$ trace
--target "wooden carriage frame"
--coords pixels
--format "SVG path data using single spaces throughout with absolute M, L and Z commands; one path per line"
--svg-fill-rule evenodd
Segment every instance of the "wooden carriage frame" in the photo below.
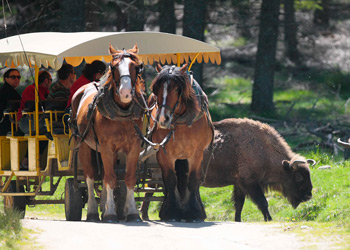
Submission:
M 15 136 L 19 126 L 16 122 L 16 110 L 4 113 L 12 118 L 12 130 L 9 136 L 0 136 L 0 196 L 4 196 L 4 205 L 6 209 L 15 209 L 20 211 L 24 218 L 26 205 L 49 204 L 65 204 L 66 220 L 81 220 L 82 209 L 87 201 L 86 186 L 82 171 L 74 161 L 74 142 L 69 145 L 70 133 L 55 134 L 53 124 L 54 118 L 64 111 L 50 110 L 45 110 L 48 121 L 48 131 L 53 136 L 51 141 L 47 136 L 39 134 L 39 98 L 36 93 L 35 104 L 35 110 L 30 113 L 34 118 L 35 129 L 36 133 L 22 136 Z M 131 48 L 137 43 L 140 51 L 139 55 L 144 64 L 152 64 L 157 61 L 163 64 L 181 64 L 186 62 L 211 63 L 221 64 L 220 50 L 212 45 L 193 39 L 178 35 L 156 32 L 81 32 L 71 33 L 49 32 L 40 32 L 13 36 L 0 40 L 0 65 L 10 67 L 16 67 L 26 65 L 35 69 L 35 83 L 38 87 L 38 76 L 40 67 L 58 69 L 60 68 L 64 60 L 76 67 L 83 61 L 90 63 L 94 60 L 103 60 L 108 63 L 112 58 L 108 53 L 108 45 L 112 44 L 116 49 Z M 136 193 L 145 192 L 162 192 L 162 183 L 160 170 L 154 156 L 149 159 L 138 164 Z M 122 212 L 123 189 L 123 169 L 125 165 L 124 157 L 120 154 L 120 160 L 115 168 L 118 178 L 118 187 L 116 191 L 117 210 Z M 67 177 L 65 185 L 65 195 L 64 199 L 53 200 L 39 199 L 40 196 L 52 196 L 55 192 L 63 177 Z M 104 200 L 104 193 L 100 181 L 95 182 L 98 199 L 101 205 Z M 135 201 L 161 201 L 163 197 L 141 197 L 137 196 Z M 19 165 L 28 151 L 28 170 L 22 170 Z M 47 151 L 40 155 L 39 146 L 41 141 L 48 141 Z M 49 182 L 49 189 L 45 190 L 43 186 L 43 182 Z

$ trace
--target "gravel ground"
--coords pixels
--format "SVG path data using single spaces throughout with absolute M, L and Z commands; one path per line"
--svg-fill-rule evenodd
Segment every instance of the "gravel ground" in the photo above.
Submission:
M 40 246 L 44 249 L 56 250 L 63 249 L 132 249 L 138 248 L 144 250 L 150 249 L 154 250 L 161 249 L 231 249 L 264 249 L 275 250 L 301 249 L 308 248 L 305 241 L 301 238 L 292 233 L 286 231 L 288 227 L 285 225 L 272 223 L 265 223 L 259 224 L 253 223 L 215 222 L 193 223 L 183 223 L 179 222 L 167 223 L 156 221 L 137 223 L 118 223 L 114 224 L 79 222 L 37 220 L 23 219 L 23 226 L 38 232 L 33 235 Z

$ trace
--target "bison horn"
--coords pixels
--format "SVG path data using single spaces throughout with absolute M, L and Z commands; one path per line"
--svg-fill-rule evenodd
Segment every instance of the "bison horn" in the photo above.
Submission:
M 307 162 L 305 161 L 300 160 L 296 160 L 291 164 L 291 168 L 294 170 L 296 170 L 296 169 L 298 165 L 298 164 L 302 164 Z
M 344 142 L 340 140 L 342 139 L 338 138 L 337 141 L 337 143 L 341 146 L 345 148 L 350 148 L 350 143 Z
M 316 163 L 316 161 L 312 159 L 307 159 L 306 161 L 311 165 L 309 166 L 314 166 Z

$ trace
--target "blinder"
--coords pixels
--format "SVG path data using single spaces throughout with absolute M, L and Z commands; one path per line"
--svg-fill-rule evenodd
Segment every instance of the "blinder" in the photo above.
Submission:
M 163 108 L 170 111 L 170 116 L 169 118 L 172 122 L 173 124 L 175 121 L 174 119 L 173 121 L 174 113 L 179 104 L 180 98 L 182 94 L 183 93 L 179 93 L 179 96 L 176 103 L 175 104 L 173 108 L 166 104 L 166 99 L 164 99 L 162 104 L 159 105 L 158 113 L 156 117 L 156 120 L 158 123 L 159 119 L 161 110 Z M 168 73 L 169 75 L 173 74 L 174 70 L 176 69 L 175 65 L 174 65 L 169 68 Z M 170 84 L 170 78 L 169 76 L 167 80 L 164 84 L 164 89 L 167 89 Z

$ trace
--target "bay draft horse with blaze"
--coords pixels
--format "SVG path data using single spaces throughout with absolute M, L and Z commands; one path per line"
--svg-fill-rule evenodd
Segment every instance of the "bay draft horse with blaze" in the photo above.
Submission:
M 187 74 L 188 65 L 186 63 L 183 67 L 167 66 L 163 67 L 158 63 L 156 67 L 158 74 L 152 82 L 151 87 L 153 93 L 149 98 L 149 104 L 156 103 L 156 107 L 152 112 L 152 118 L 150 124 L 152 139 L 153 142 L 158 143 L 162 142 L 164 138 L 171 136 L 168 142 L 157 153 L 156 157 L 162 171 L 165 197 L 159 215 L 162 221 L 178 221 L 185 220 L 189 222 L 202 222 L 206 217 L 205 210 L 201 200 L 199 190 L 201 175 L 201 165 L 203 157 L 203 152 L 213 140 L 213 129 L 210 115 L 208 109 L 208 101 L 206 96 L 196 81 Z M 195 89 L 191 86 L 195 84 Z M 195 92 L 199 93 L 198 97 Z
M 72 102 L 72 120 L 76 119 L 77 131 L 80 138 L 80 144 L 78 154 L 79 163 L 82 165 L 88 189 L 88 198 L 87 221 L 99 221 L 98 207 L 94 193 L 94 183 L 96 171 L 92 163 L 91 152 L 96 149 L 100 153 L 103 165 L 104 176 L 103 177 L 103 184 L 107 192 L 107 196 L 102 220 L 111 222 L 118 221 L 114 199 L 113 189 L 115 189 L 117 179 L 114 168 L 117 158 L 117 152 L 124 152 L 126 155 L 126 167 L 125 182 L 127 187 L 127 191 L 124 212 L 127 221 L 141 221 L 139 216 L 134 197 L 134 187 L 136 183 L 136 169 L 139 155 L 141 148 L 140 140 L 134 129 L 134 124 L 141 128 L 144 111 L 142 104 L 142 94 L 144 89 L 144 85 L 140 75 L 144 66 L 140 61 L 137 55 L 138 49 L 136 44 L 133 49 L 125 50 L 116 50 L 110 45 L 109 51 L 113 58 L 110 64 L 110 69 L 107 74 L 105 81 L 101 81 L 98 85 L 91 83 L 84 86 L 77 91 L 73 97 Z

